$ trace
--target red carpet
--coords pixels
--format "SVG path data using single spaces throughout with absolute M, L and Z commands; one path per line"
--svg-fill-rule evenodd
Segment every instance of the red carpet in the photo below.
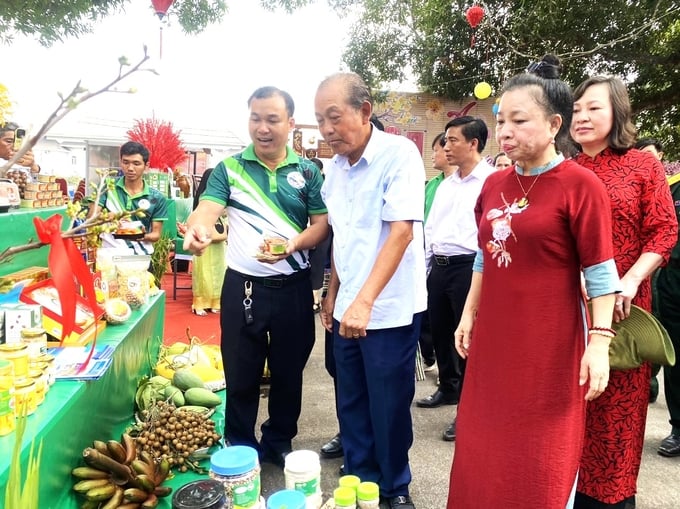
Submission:
M 203 317 L 195 315 L 191 312 L 192 294 L 191 289 L 177 289 L 177 300 L 173 300 L 173 273 L 166 273 L 162 282 L 162 288 L 166 293 L 165 326 L 164 344 L 171 344 L 178 341 L 189 343 L 186 331 L 188 326 L 191 336 L 197 336 L 203 343 L 220 344 L 220 333 L 219 314 L 211 313 Z M 177 279 L 177 287 L 191 287 L 191 274 L 179 273 Z

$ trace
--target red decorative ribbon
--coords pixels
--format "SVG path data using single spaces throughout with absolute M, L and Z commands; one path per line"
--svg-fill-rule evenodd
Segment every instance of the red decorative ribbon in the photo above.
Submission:
M 48 257 L 48 266 L 60 301 L 62 318 L 62 329 L 61 344 L 75 329 L 75 323 L 78 289 L 80 285 L 84 292 L 84 299 L 94 318 L 95 335 L 91 351 L 80 369 L 85 369 L 93 353 L 96 340 L 96 321 L 103 311 L 97 304 L 93 276 L 81 254 L 71 238 L 62 238 L 62 218 L 61 214 L 56 214 L 45 220 L 38 217 L 33 219 L 38 238 L 41 243 L 51 245 Z

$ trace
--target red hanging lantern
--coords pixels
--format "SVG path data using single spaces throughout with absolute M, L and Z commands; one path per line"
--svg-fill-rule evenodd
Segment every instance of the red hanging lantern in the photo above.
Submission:
M 465 13 L 465 16 L 470 26 L 474 29 L 477 27 L 483 18 L 485 12 L 483 8 L 477 5 L 473 5 L 473 6 L 467 9 Z
M 161 22 L 166 15 L 169 8 L 174 2 L 174 0 L 151 0 L 152 5 Z M 159 58 L 162 58 L 162 30 L 163 28 L 161 24 L 160 28 L 159 43 Z
M 477 27 L 483 19 L 485 12 L 483 8 L 477 5 L 474 5 L 466 10 L 465 15 L 467 21 L 473 30 L 473 33 L 471 37 L 471 47 L 475 46 L 474 45 L 475 39 L 475 32 Z
M 174 3 L 174 0 L 151 0 L 152 6 L 154 7 L 155 11 L 161 21 L 163 19 L 171 5 Z

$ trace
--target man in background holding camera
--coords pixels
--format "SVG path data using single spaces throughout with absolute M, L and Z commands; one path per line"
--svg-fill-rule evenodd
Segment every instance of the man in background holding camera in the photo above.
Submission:
M 0 158 L 9 161 L 20 148 L 23 143 L 23 139 L 25 135 L 25 130 L 18 127 L 18 125 L 12 122 L 8 122 L 0 126 Z M 22 157 L 17 160 L 15 164 L 25 168 L 32 174 L 36 174 L 40 172 L 40 167 L 35 161 L 32 150 L 29 149 Z

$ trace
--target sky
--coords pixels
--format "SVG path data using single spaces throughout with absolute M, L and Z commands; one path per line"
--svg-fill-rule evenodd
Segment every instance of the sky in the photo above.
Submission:
M 229 0 L 229 12 L 220 24 L 212 25 L 202 34 L 187 36 L 170 13 L 169 23 L 162 29 L 162 58 L 160 54 L 160 21 L 152 10 L 150 1 L 133 0 L 127 5 L 125 14 L 112 16 L 100 22 L 92 33 L 77 39 L 72 38 L 45 49 L 30 37 L 19 37 L 9 46 L 0 45 L 0 61 L 18 63 L 14 66 L 5 65 L 0 77 L 15 105 L 12 119 L 36 131 L 59 103 L 58 93 L 68 94 L 79 80 L 86 89 L 95 90 L 112 80 L 118 73 L 118 58 L 124 54 L 132 64 L 142 59 L 144 44 L 152 58 L 144 65 L 161 74 L 139 73 L 128 77 L 117 87 L 121 90 L 136 89 L 136 94 L 111 93 L 98 96 L 79 106 L 52 130 L 63 130 L 81 117 L 132 121 L 153 116 L 177 126 L 197 128 L 227 128 L 247 142 L 247 99 L 255 88 L 266 85 L 276 86 L 290 92 L 296 103 L 295 119 L 298 124 L 314 124 L 313 99 L 317 85 L 324 77 L 343 68 L 341 57 L 346 42 L 345 32 L 350 20 L 337 17 L 322 0 L 291 15 L 264 11 L 255 0 Z

